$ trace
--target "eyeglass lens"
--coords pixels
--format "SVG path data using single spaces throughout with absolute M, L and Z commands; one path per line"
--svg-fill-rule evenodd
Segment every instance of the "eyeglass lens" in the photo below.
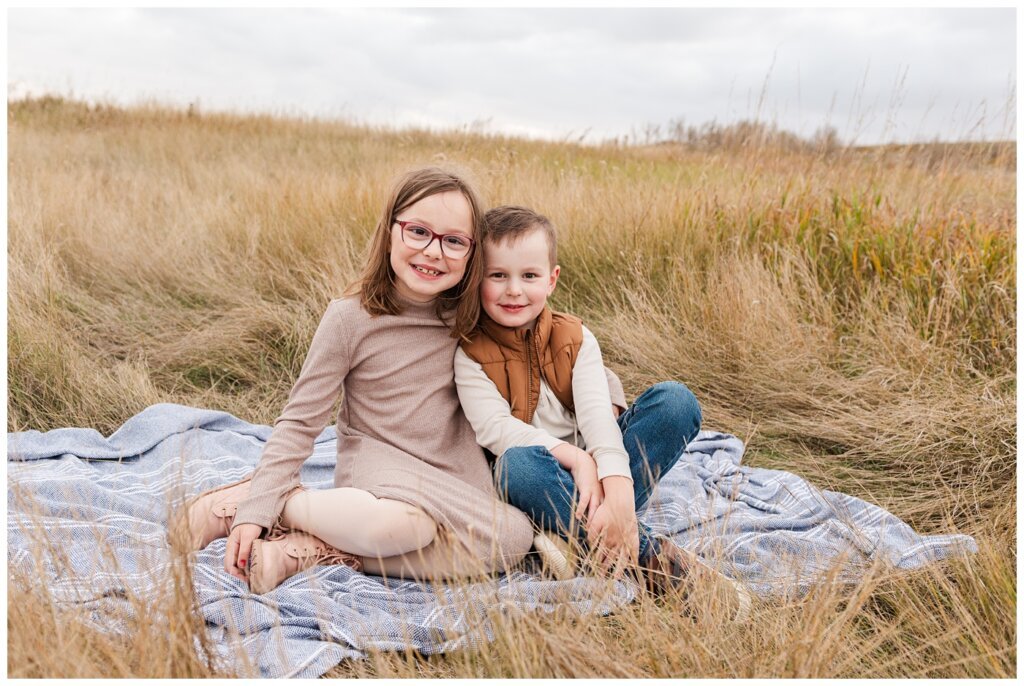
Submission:
M 445 254 L 456 257 L 467 254 L 472 244 L 467 238 L 456 234 L 443 235 L 437 234 L 423 226 L 408 224 L 402 230 L 403 241 L 410 247 L 417 249 L 425 248 L 435 237 L 439 239 L 442 250 Z

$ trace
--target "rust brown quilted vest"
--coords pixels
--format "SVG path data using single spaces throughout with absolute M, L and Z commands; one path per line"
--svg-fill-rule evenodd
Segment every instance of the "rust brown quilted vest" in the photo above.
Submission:
M 553 312 L 546 306 L 539 317 L 533 330 L 515 330 L 500 326 L 483 313 L 477 328 L 469 335 L 470 341 L 461 344 L 466 355 L 481 365 L 484 371 L 510 405 L 513 416 L 527 423 L 531 422 L 539 400 L 541 378 L 545 381 L 562 404 L 573 412 L 572 373 L 583 339 L 582 320 L 571 315 Z

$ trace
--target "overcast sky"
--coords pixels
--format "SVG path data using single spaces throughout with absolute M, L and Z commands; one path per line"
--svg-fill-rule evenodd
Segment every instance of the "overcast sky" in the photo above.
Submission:
M 678 120 L 694 125 L 758 118 L 806 136 L 830 123 L 844 140 L 868 143 L 940 138 L 950 140 L 1015 137 L 1016 15 L 1013 9 L 816 10 L 670 9 L 378 9 L 117 9 L 9 9 L 8 20 L 8 94 L 52 92 L 127 104 L 148 98 L 180 105 L 198 100 L 201 109 L 255 110 L 338 117 L 366 123 L 449 128 L 474 124 L 486 131 L 596 142 Z

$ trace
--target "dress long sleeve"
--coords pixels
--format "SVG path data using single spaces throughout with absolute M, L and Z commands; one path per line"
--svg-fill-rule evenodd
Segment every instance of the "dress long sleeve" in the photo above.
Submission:
M 345 318 L 341 312 L 340 301 L 332 301 L 319 323 L 298 378 L 291 391 L 286 405 L 274 424 L 273 431 L 254 473 L 249 497 L 239 505 L 233 524 L 252 523 L 268 529 L 275 523 L 284 506 L 285 496 L 298 485 L 301 466 L 312 453 L 315 440 L 331 421 L 333 409 L 341 391 L 351 360 Z

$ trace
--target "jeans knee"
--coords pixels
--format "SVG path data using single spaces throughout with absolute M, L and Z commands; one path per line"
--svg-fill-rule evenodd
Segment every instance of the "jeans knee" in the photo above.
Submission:
M 675 381 L 664 381 L 656 384 L 649 389 L 652 394 L 654 404 L 659 412 L 683 424 L 691 425 L 694 433 L 699 430 L 702 423 L 702 410 L 696 397 L 685 384 Z
M 662 432 L 672 434 L 671 440 L 686 444 L 695 438 L 702 425 L 702 411 L 696 397 L 685 384 L 675 381 L 663 381 L 652 386 L 637 398 L 635 405 L 637 409 L 653 427 L 666 438 L 670 437 Z

